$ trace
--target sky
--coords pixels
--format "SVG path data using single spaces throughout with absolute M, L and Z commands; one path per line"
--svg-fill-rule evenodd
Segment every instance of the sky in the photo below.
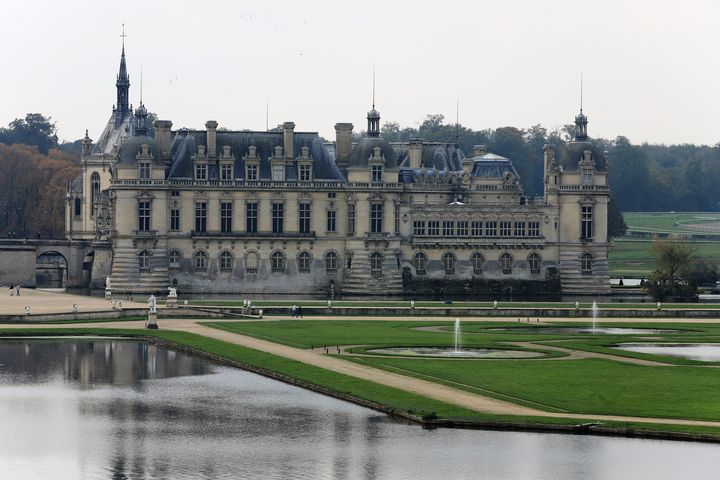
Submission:
M 622 134 L 633 142 L 714 144 L 720 141 L 720 64 L 716 51 L 720 41 L 720 2 L 709 0 L 666 1 L 624 0 L 584 1 L 549 0 L 445 1 L 236 0 L 188 1 L 28 0 L 4 3 L 0 23 L 0 126 L 33 111 L 53 117 L 61 140 L 80 139 L 86 130 L 96 140 L 108 119 L 115 100 L 115 78 L 119 65 L 122 23 L 125 27 L 125 46 L 131 82 L 130 99 L 136 107 L 140 100 L 141 69 L 144 105 L 161 118 L 173 121 L 173 128 L 203 129 L 206 120 L 214 119 L 224 128 L 265 130 L 266 116 L 270 126 L 294 120 L 297 131 L 315 131 L 333 140 L 335 122 L 352 122 L 356 131 L 366 130 L 366 113 L 372 105 L 373 68 L 376 80 L 376 104 L 384 122 L 397 122 L 402 127 L 418 126 L 428 114 L 444 114 L 447 123 L 459 123 L 475 130 L 508 126 L 526 128 L 540 123 L 550 130 L 572 122 L 580 107 L 580 76 L 583 80 L 583 105 L 590 136 L 613 139 Z

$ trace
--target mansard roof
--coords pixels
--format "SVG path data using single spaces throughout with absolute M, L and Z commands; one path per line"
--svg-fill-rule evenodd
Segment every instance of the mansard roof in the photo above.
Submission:
M 462 170 L 462 161 L 466 158 L 463 152 L 456 144 L 433 142 L 423 142 L 422 149 L 421 168 L 425 168 L 441 170 L 457 171 Z M 410 167 L 409 158 L 409 144 L 404 143 L 391 143 L 398 156 L 397 162 L 400 167 Z
M 375 147 L 381 148 L 381 153 L 385 158 L 385 168 L 393 169 L 398 167 L 397 155 L 395 151 L 389 143 L 384 138 L 377 136 L 367 136 L 358 142 L 353 148 L 348 157 L 348 167 L 368 167 L 370 157 L 373 156 L 373 151 Z
M 491 153 L 489 153 L 482 156 L 473 158 L 474 162 L 471 174 L 473 177 L 486 178 L 497 178 L 495 179 L 505 178 L 507 173 L 512 173 L 517 179 L 519 176 L 511 161 L 507 158 Z

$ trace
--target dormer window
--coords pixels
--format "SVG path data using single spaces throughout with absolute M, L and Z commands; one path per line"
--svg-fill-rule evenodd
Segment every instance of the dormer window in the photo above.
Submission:
M 585 186 L 592 185 L 593 183 L 593 168 L 583 167 L 581 173 L 581 185 Z
M 139 165 L 139 178 L 142 179 L 150 179 L 151 175 L 151 164 L 148 162 L 140 162 Z
M 380 165 L 373 165 L 371 168 L 371 182 L 374 183 L 382 183 L 383 179 L 383 167 Z
M 245 162 L 245 179 L 248 181 L 255 181 L 259 180 L 259 162 L 260 160 L 257 154 L 257 146 L 251 145 L 248 149 L 248 153 L 243 158 Z
M 301 149 L 301 155 L 297 158 L 298 172 L 298 177 L 299 181 L 303 182 L 307 182 L 312 180 L 312 169 L 313 159 L 309 152 L 310 148 L 304 145 Z
M 301 164 L 298 168 L 299 172 L 298 177 L 300 182 L 301 181 L 310 181 L 311 179 L 311 165 L 307 164 Z
M 246 179 L 249 181 L 256 181 L 259 179 L 258 172 L 258 165 L 256 164 L 248 164 L 246 167 Z
M 273 166 L 272 164 L 271 177 L 272 181 L 284 181 L 285 179 L 285 168 L 284 164 L 274 164 Z
M 231 163 L 222 163 L 220 166 L 220 180 L 225 181 L 232 181 L 233 179 L 233 164 Z
M 195 180 L 207 180 L 207 164 L 203 163 L 196 163 L 195 168 Z

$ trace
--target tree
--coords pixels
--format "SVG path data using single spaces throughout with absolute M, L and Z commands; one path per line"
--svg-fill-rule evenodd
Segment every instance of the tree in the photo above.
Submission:
M 47 155 L 50 149 L 58 147 L 58 140 L 55 123 L 51 121 L 51 117 L 45 117 L 39 113 L 28 113 L 24 119 L 17 118 L 10 123 L 8 128 L 0 129 L 0 142 L 8 144 L 25 144 L 37 147 L 40 153 Z
M 696 285 L 690 275 L 697 260 L 695 249 L 684 241 L 672 239 L 666 240 L 653 239 L 651 253 L 656 257 L 656 268 L 651 274 L 645 285 L 645 289 L 656 301 L 663 301 L 669 298 L 679 300 L 691 298 L 695 296 L 697 289 Z
M 607 221 L 608 237 L 617 237 L 624 236 L 627 229 L 627 225 L 624 220 L 623 214 L 617 201 L 610 195 L 608 206 L 608 219 Z

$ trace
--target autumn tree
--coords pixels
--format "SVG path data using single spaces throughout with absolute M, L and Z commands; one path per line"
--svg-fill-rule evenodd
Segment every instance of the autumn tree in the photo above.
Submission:
M 675 239 L 662 240 L 655 238 L 652 243 L 651 252 L 656 260 L 656 268 L 651 274 L 645 285 L 646 290 L 656 301 L 663 301 L 669 298 L 679 300 L 691 298 L 695 295 L 697 288 L 696 283 L 691 275 L 697 261 L 696 250 L 687 242 Z
M 41 154 L 48 154 L 49 150 L 58 146 L 57 130 L 54 122 L 51 121 L 51 117 L 46 117 L 39 113 L 28 113 L 24 119 L 17 118 L 11 122 L 7 128 L 0 128 L 0 143 L 11 144 L 22 144 L 36 146 Z

